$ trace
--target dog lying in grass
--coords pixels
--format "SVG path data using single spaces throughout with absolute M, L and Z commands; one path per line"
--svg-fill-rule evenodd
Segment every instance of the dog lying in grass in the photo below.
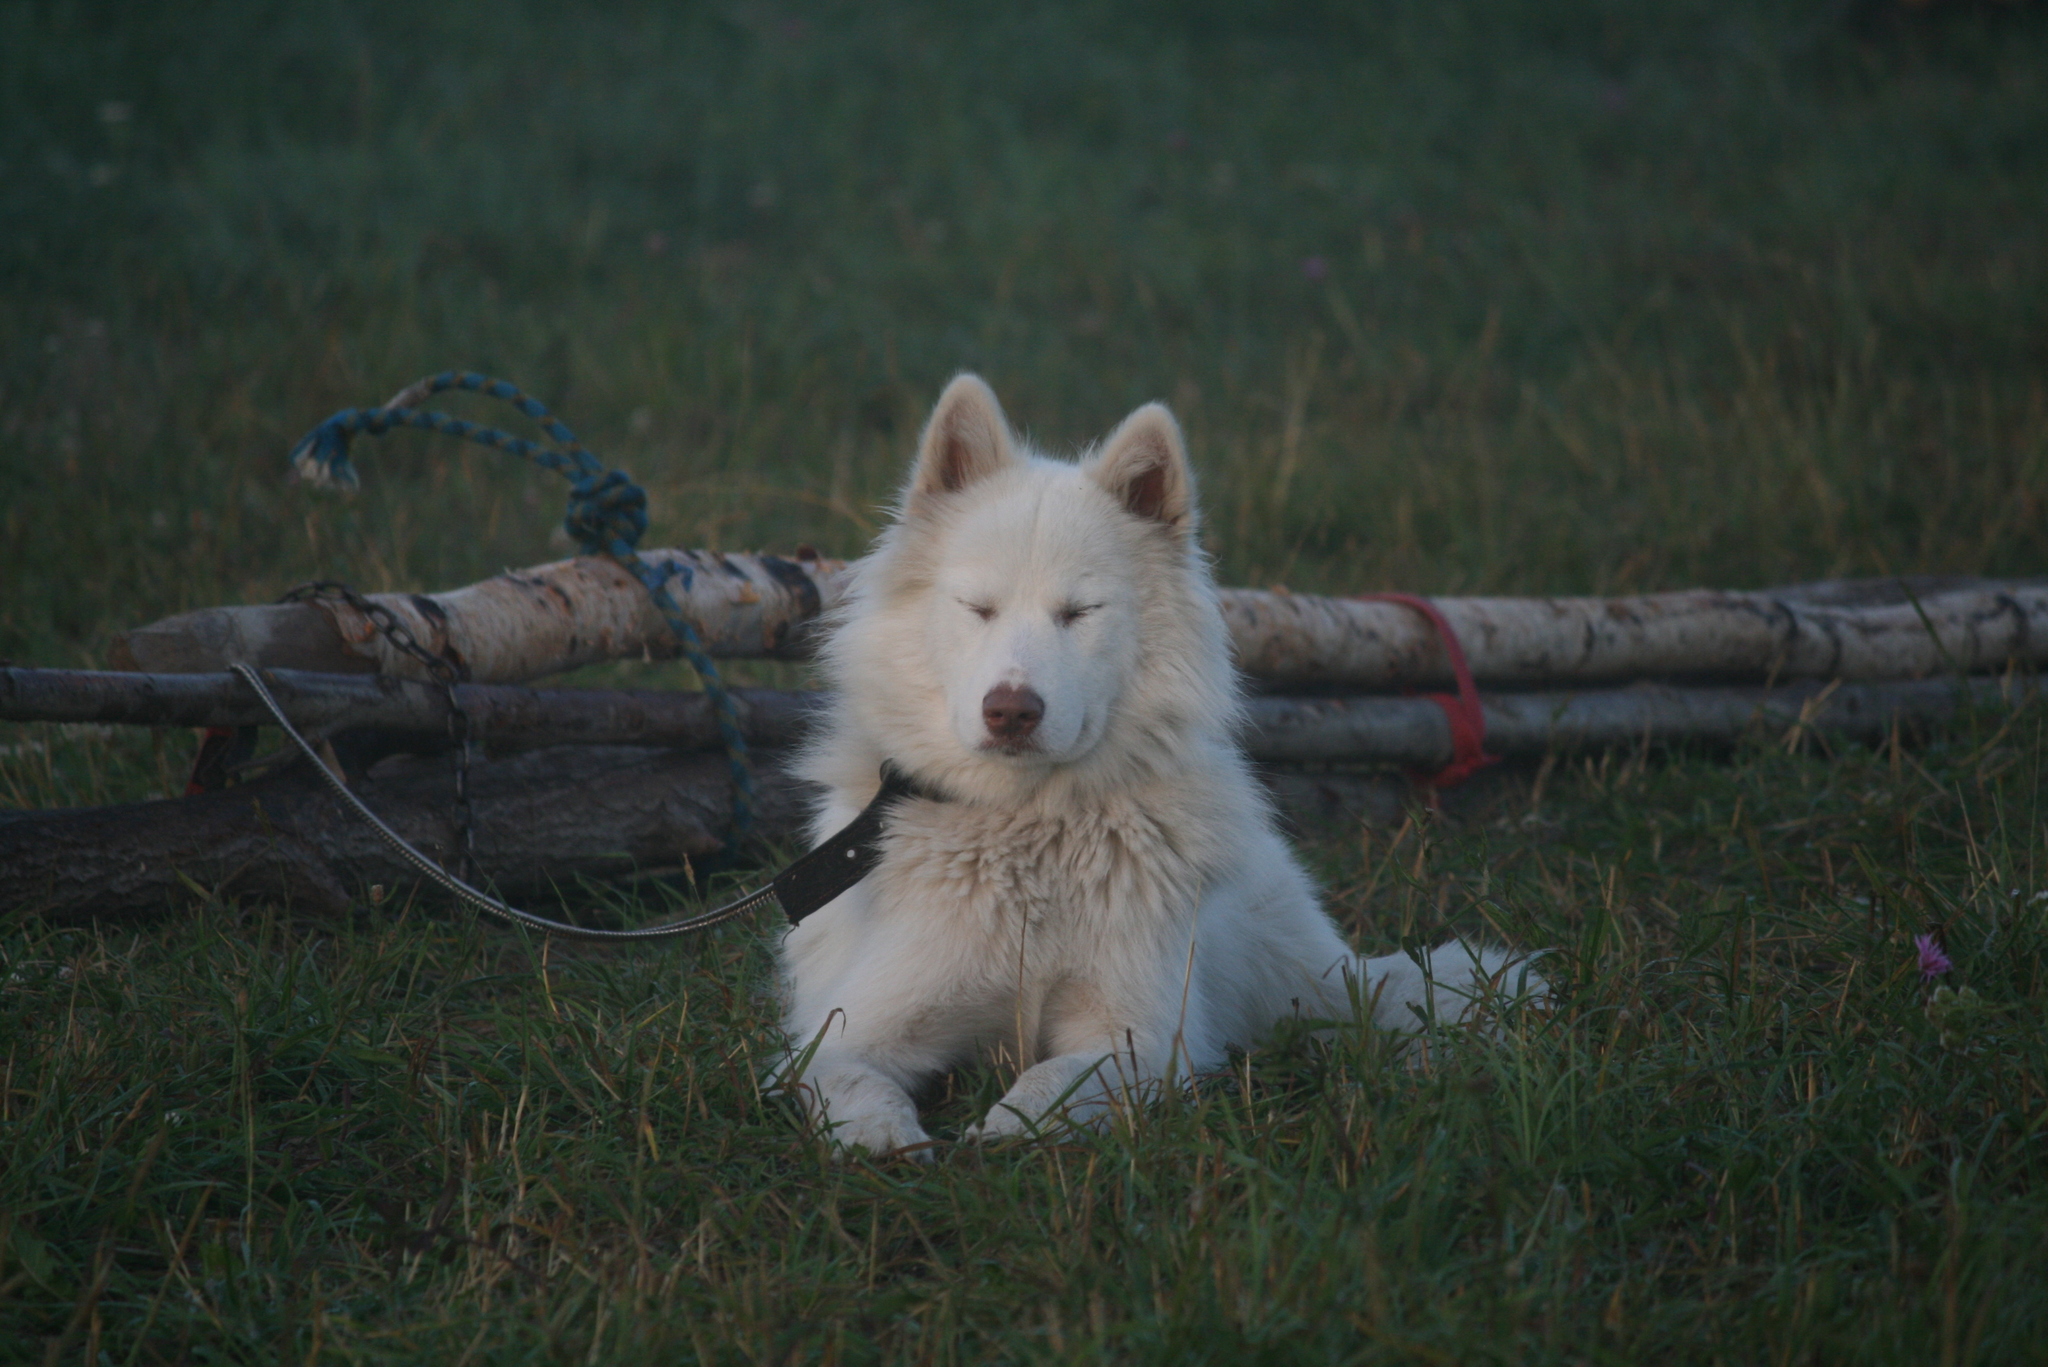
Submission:
M 969 1138 L 988 1140 L 1099 1117 L 1120 1099 L 1219 1065 L 1228 1047 L 1251 1047 L 1286 1017 L 1346 1018 L 1364 1001 L 1376 1024 L 1397 1031 L 1461 1017 L 1509 973 L 1511 955 L 1446 943 L 1419 964 L 1403 954 L 1361 960 L 1328 919 L 1235 740 L 1240 694 L 1210 572 L 1197 545 L 1193 481 L 1178 423 L 1162 405 L 1142 406 L 1078 464 L 1047 459 L 1019 444 L 987 384 L 964 374 L 948 385 L 928 423 L 897 517 L 858 565 L 821 655 L 835 699 L 802 771 L 826 790 L 814 822 L 818 840 L 839 829 L 875 797 L 882 763 L 891 761 L 932 794 L 894 807 L 880 865 L 861 883 L 791 931 L 782 948 L 787 1034 L 803 1054 L 786 1076 L 839 1146 L 885 1152 L 928 1143 L 912 1095 L 920 1084 L 975 1056 L 1005 1059 L 1019 1074 Z

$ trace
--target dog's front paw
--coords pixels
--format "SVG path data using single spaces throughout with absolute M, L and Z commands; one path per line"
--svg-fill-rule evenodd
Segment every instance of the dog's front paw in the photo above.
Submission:
M 982 1120 L 964 1132 L 963 1141 L 971 1143 L 999 1143 L 1013 1140 L 1037 1138 L 1042 1131 L 1040 1126 L 1029 1120 L 1016 1108 L 999 1102 Z
M 905 1151 L 902 1155 L 924 1162 L 932 1162 L 931 1139 L 916 1122 L 889 1111 L 875 1111 L 833 1122 L 828 1133 L 836 1156 L 845 1160 L 862 1151 L 873 1157 L 886 1157 Z

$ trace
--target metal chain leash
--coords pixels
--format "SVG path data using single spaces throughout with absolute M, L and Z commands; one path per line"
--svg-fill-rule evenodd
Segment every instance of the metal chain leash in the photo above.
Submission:
M 312 762 L 313 773 L 411 867 L 470 907 L 509 922 L 557 936 L 587 941 L 616 942 L 656 940 L 702 931 L 779 902 L 776 885 L 769 884 L 699 915 L 656 925 L 620 930 L 582 927 L 537 916 L 478 889 L 444 869 L 412 845 L 375 814 L 347 784 L 319 760 L 318 753 L 293 724 L 254 668 L 244 663 L 231 663 L 228 669 L 248 685 L 289 740 Z M 880 807 L 897 792 L 886 784 L 869 811 Z
M 450 741 L 457 814 L 456 849 L 456 875 L 465 882 L 476 877 L 474 808 L 469 785 L 469 747 L 473 732 L 472 720 L 455 695 L 454 684 L 469 680 L 469 670 L 459 660 L 429 651 L 397 614 L 340 581 L 320 580 L 298 585 L 278 598 L 280 603 L 318 601 L 341 602 L 363 615 L 392 645 L 418 662 L 440 688 L 447 707 L 447 734 Z

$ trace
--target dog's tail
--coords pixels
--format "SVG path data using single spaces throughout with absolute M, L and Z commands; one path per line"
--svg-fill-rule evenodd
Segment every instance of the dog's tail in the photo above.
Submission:
M 1352 969 L 1361 1009 L 1370 1010 L 1374 1025 L 1390 1031 L 1412 1033 L 1433 1025 L 1459 1022 L 1476 1011 L 1496 1011 L 1505 1007 L 1547 1004 L 1551 989 L 1535 966 L 1542 952 L 1515 952 L 1492 946 L 1470 946 L 1453 940 L 1427 951 L 1357 959 Z

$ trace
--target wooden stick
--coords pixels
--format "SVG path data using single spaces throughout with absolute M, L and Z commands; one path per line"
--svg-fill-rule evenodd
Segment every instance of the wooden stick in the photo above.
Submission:
M 2012 706 L 2036 693 L 2032 680 L 1934 680 L 1828 686 L 1808 681 L 1774 688 L 1640 685 L 1617 689 L 1485 695 L 1488 749 L 1505 756 L 1638 743 L 1729 742 L 1758 728 L 1780 732 L 1791 726 L 1863 737 L 1880 736 L 1896 719 L 1922 728 L 1946 722 L 1966 699 L 1983 706 Z M 497 749 L 578 743 L 714 749 L 721 741 L 706 698 L 698 693 L 609 690 L 541 690 L 474 684 L 455 687 L 479 739 Z M 1288 764 L 1382 762 L 1434 767 L 1449 761 L 1450 729 L 1441 708 L 1426 698 L 1299 698 L 1257 696 L 1247 700 L 1246 750 L 1258 761 Z M 0 719 L 221 727 L 265 723 L 269 718 L 234 675 L 162 675 L 0 668 Z M 321 733 L 363 727 L 441 737 L 446 731 L 445 702 L 437 688 L 392 678 L 268 671 L 273 690 L 296 725 Z M 768 747 L 794 743 L 823 700 L 820 694 L 743 688 L 734 692 L 748 740 Z
M 1695 676 L 1758 681 L 1806 678 L 1896 679 L 2048 661 L 2048 582 L 1921 578 L 1831 582 L 1750 593 L 1697 590 L 1616 598 L 1445 598 L 1436 600 L 1484 684 L 1549 686 Z M 446 594 L 372 596 L 400 616 L 428 648 L 453 652 L 480 682 L 517 682 L 607 659 L 674 656 L 675 642 L 638 584 L 607 559 L 579 558 L 502 575 Z M 1271 686 L 1383 690 L 1446 685 L 1451 676 L 1439 642 L 1420 614 L 1396 604 L 1232 588 L 1220 596 L 1241 669 Z M 272 667 L 425 677 L 416 662 L 390 647 L 362 615 L 342 604 L 205 608 L 138 629 L 117 640 L 110 656 L 117 669 L 209 673 L 237 661 Z M 796 658 L 805 652 L 805 626 L 843 592 L 843 561 L 651 550 L 644 558 L 676 569 L 673 590 L 714 656 Z

